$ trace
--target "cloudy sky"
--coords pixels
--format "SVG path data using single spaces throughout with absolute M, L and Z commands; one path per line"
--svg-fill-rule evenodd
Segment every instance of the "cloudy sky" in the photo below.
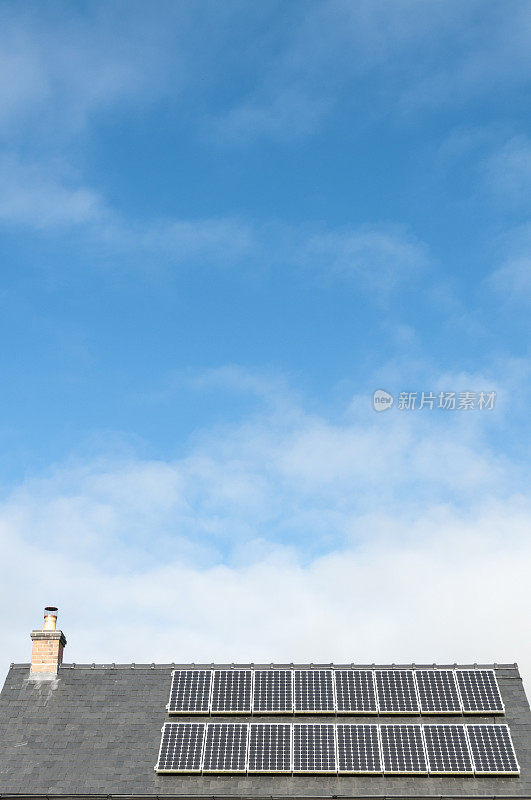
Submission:
M 531 7 L 526 0 L 340 0 L 296 2 L 41 2 L 5 0 L 0 7 L 0 453 L 0 578 L 4 631 L 0 644 L 0 668 L 30 658 L 29 630 L 41 625 L 43 605 L 57 604 L 68 644 L 64 659 L 75 662 L 229 661 L 397 662 L 517 662 L 531 681 L 530 600 L 531 538 L 530 468 L 531 142 L 529 95 L 531 68 Z M 392 408 L 376 414 L 371 397 L 380 388 L 396 397 Z M 456 392 L 456 408 L 439 408 L 439 395 Z M 479 408 L 480 393 L 496 392 L 494 408 Z M 401 392 L 415 394 L 415 408 L 400 408 Z M 475 408 L 458 407 L 466 391 Z M 437 399 L 420 408 L 422 392 Z

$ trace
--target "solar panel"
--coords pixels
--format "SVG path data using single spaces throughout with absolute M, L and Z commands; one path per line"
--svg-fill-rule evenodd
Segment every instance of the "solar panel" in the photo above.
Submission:
M 429 771 L 433 775 L 445 774 L 462 775 L 473 774 L 473 766 L 469 750 L 465 726 L 461 725 L 433 725 L 423 725 Z
M 248 725 L 244 723 L 216 723 L 207 725 L 204 754 L 203 772 L 220 772 L 241 773 L 246 771 L 246 757 L 248 733 Z
M 294 670 L 294 712 L 319 713 L 335 712 L 333 677 L 332 670 L 316 670 Z
M 377 713 L 377 708 L 376 697 L 373 674 L 370 670 L 334 670 L 336 688 L 337 708 L 338 713 Z
M 376 670 L 375 674 L 378 702 L 380 713 L 418 713 L 419 710 L 413 672 L 409 670 Z
M 249 753 L 248 772 L 253 773 L 290 773 L 292 769 L 291 760 L 291 724 L 250 724 L 249 743 Z
M 206 727 L 204 723 L 177 723 L 169 722 L 164 724 L 162 731 L 162 735 L 156 771 L 160 773 L 174 773 L 178 772 L 195 773 L 201 772 L 202 751 Z
M 232 669 L 228 670 L 214 670 L 211 706 L 211 713 L 251 713 L 252 679 L 252 670 L 243 670 Z
M 421 713 L 461 713 L 461 707 L 455 678 L 452 670 L 416 670 L 415 675 L 418 691 Z
M 334 726 L 330 724 L 294 724 L 293 729 L 293 773 L 336 773 L 336 767 Z
M 170 714 L 186 713 L 191 714 L 205 714 L 209 712 L 209 705 L 212 674 L 210 670 L 175 670 L 172 675 L 172 682 L 169 702 L 167 708 Z
M 466 725 L 476 774 L 481 775 L 519 775 L 519 767 L 516 757 L 508 726 L 503 724 Z
M 292 674 L 292 670 L 271 670 L 256 670 L 254 674 L 254 685 L 253 708 L 253 713 L 291 713 L 293 709 Z
M 463 713 L 504 713 L 504 707 L 494 670 L 490 669 L 473 669 L 469 670 L 456 670 L 456 677 L 462 701 Z
M 378 736 L 378 726 L 366 724 L 355 725 L 349 724 L 338 724 L 337 728 L 338 762 L 338 772 L 346 774 L 378 774 L 382 772 Z
M 422 736 L 422 729 L 420 725 L 381 725 L 380 727 L 384 772 L 388 774 L 424 774 L 428 772 Z

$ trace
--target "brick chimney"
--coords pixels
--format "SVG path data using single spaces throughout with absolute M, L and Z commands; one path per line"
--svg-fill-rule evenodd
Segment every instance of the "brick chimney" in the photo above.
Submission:
M 47 673 L 51 676 L 55 675 L 63 659 L 63 650 L 67 642 L 65 637 L 62 631 L 56 629 L 57 617 L 57 607 L 45 607 L 44 625 L 42 630 L 32 630 L 31 635 L 32 643 L 33 641 L 30 673 Z

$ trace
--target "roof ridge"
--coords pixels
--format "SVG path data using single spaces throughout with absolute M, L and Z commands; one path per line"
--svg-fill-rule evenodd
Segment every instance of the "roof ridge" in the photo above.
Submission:
M 440 663 L 418 663 L 414 662 L 401 664 L 359 664 L 355 663 L 337 664 L 332 662 L 322 663 L 218 663 L 214 662 L 206 663 L 187 662 L 179 663 L 175 662 L 169 663 L 77 663 L 62 663 L 59 669 L 162 669 L 166 670 L 179 669 L 337 669 L 365 669 L 369 670 L 380 669 L 471 669 L 518 670 L 518 663 L 475 663 L 471 664 L 457 663 L 444 664 Z M 30 669 L 30 663 L 11 663 L 10 669 Z

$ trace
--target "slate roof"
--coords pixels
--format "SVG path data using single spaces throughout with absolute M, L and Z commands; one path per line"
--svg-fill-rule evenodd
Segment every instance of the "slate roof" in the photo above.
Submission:
M 168 700 L 172 668 L 193 665 L 62 665 L 56 679 L 43 680 L 30 676 L 28 663 L 12 665 L 0 696 L 0 797 L 139 797 L 310 798 L 428 798 L 531 798 L 531 715 L 517 665 L 481 665 L 495 668 L 506 711 L 506 718 L 492 717 L 456 718 L 468 722 L 505 722 L 509 724 L 521 770 L 520 777 L 447 777 L 269 776 L 157 775 L 154 771 L 163 723 L 169 719 L 165 707 Z M 340 722 L 368 722 L 367 717 L 341 715 Z M 371 721 L 398 723 L 397 718 L 381 716 Z M 324 722 L 323 716 L 305 715 L 304 721 Z M 421 722 L 417 716 L 400 717 L 401 722 Z M 446 717 L 430 717 L 429 722 L 450 722 Z M 364 665 L 369 668 L 392 668 L 399 665 Z M 278 721 L 279 717 L 260 717 L 260 721 Z M 227 668 L 235 665 L 209 665 L 196 666 Z M 274 665 L 284 669 L 294 665 Z M 337 721 L 331 714 L 326 720 Z M 307 669 L 311 665 L 295 665 Z

